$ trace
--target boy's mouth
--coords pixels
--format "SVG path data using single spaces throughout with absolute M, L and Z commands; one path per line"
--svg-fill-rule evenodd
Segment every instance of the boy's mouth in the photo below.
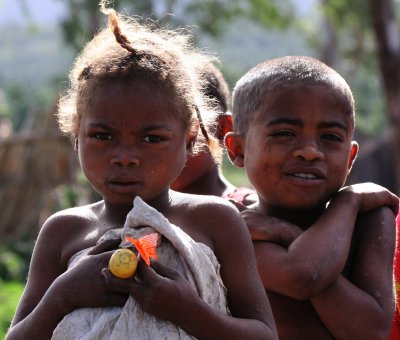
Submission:
M 295 173 L 293 174 L 292 175 L 292 176 L 304 179 L 319 179 L 321 178 L 313 174 L 307 173 Z
M 299 168 L 301 167 L 295 167 L 297 168 L 288 169 L 285 172 L 286 176 L 288 176 L 294 179 L 296 179 L 306 181 L 320 181 L 325 180 L 326 176 L 324 172 L 318 168 L 314 167 L 313 168 L 305 167 Z

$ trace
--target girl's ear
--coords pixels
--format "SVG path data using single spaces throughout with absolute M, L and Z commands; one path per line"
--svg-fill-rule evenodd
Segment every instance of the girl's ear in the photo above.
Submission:
M 359 147 L 358 143 L 356 141 L 352 141 L 351 146 L 351 150 L 349 159 L 348 164 L 348 172 L 352 171 L 351 170 L 358 153 Z
M 186 146 L 187 156 L 189 157 L 193 155 L 193 151 L 194 147 L 197 137 L 197 131 L 189 131 L 186 138 Z
M 238 134 L 233 132 L 228 132 L 225 136 L 225 143 L 227 151 L 228 156 L 233 165 L 234 165 L 239 168 L 243 168 L 244 166 L 244 141 L 242 137 Z

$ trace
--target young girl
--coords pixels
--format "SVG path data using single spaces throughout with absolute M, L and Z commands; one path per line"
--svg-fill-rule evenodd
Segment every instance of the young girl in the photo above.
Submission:
M 244 223 L 234 208 L 222 198 L 178 193 L 168 188 L 181 172 L 188 157 L 193 152 L 198 128 L 209 138 L 199 113 L 208 110 L 196 74 L 197 66 L 204 62 L 206 57 L 190 48 L 186 36 L 153 28 L 149 29 L 132 20 L 119 18 L 114 11 L 108 9 L 110 29 L 104 29 L 89 43 L 76 61 L 70 75 L 71 85 L 69 92 L 60 102 L 59 121 L 62 131 L 72 134 L 81 166 L 88 180 L 104 199 L 100 202 L 59 212 L 50 217 L 42 227 L 33 254 L 27 284 L 6 339 L 28 339 L 71 338 L 88 339 L 167 338 L 184 337 L 231 339 L 277 339 L 276 331 L 269 303 L 257 272 L 252 244 Z M 111 255 L 121 242 L 120 228 L 135 230 L 140 225 L 152 226 L 162 237 L 158 260 L 149 267 L 140 260 L 136 277 L 126 280 L 116 278 L 106 269 Z M 196 262 L 197 254 L 211 263 L 207 268 L 189 263 L 188 259 Z M 216 285 L 223 294 L 212 295 Z M 200 281 L 207 284 L 200 287 L 194 284 Z M 167 258 L 166 254 L 175 254 L 174 258 Z M 171 251 L 171 244 L 180 251 Z

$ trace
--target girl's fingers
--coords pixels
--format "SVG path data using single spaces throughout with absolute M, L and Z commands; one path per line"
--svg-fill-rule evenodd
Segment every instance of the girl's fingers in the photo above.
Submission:
M 107 287 L 112 288 L 112 291 L 116 293 L 126 294 L 130 294 L 129 293 L 132 288 L 132 285 L 139 285 L 139 284 L 134 278 L 134 277 L 127 279 L 121 279 L 116 277 L 106 268 L 105 267 L 102 271 L 102 275 L 104 276 L 106 283 Z
M 179 278 L 180 276 L 180 274 L 174 269 L 170 267 L 164 265 L 157 261 L 151 261 L 151 266 L 155 271 L 158 274 L 164 277 L 171 278 L 169 279 L 175 280 Z
M 122 294 L 116 293 L 114 294 L 109 294 L 106 298 L 107 302 L 106 306 L 113 306 L 120 307 L 124 306 L 129 296 L 129 294 Z
M 118 248 L 121 242 L 121 238 L 119 236 L 114 238 L 113 238 L 102 241 L 94 246 L 89 252 L 88 255 L 96 255 L 107 251 L 114 250 Z

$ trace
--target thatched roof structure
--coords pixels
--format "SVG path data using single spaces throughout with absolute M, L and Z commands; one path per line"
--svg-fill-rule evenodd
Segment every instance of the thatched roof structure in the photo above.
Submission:
M 56 208 L 57 202 L 54 189 L 61 184 L 73 183 L 77 166 L 77 161 L 70 142 L 67 138 L 59 133 L 54 115 L 54 109 L 49 114 L 43 117 L 37 117 L 26 126 L 21 133 L 14 135 L 0 141 L 0 239 L 4 240 L 10 237 L 17 238 L 35 238 L 42 223 Z

